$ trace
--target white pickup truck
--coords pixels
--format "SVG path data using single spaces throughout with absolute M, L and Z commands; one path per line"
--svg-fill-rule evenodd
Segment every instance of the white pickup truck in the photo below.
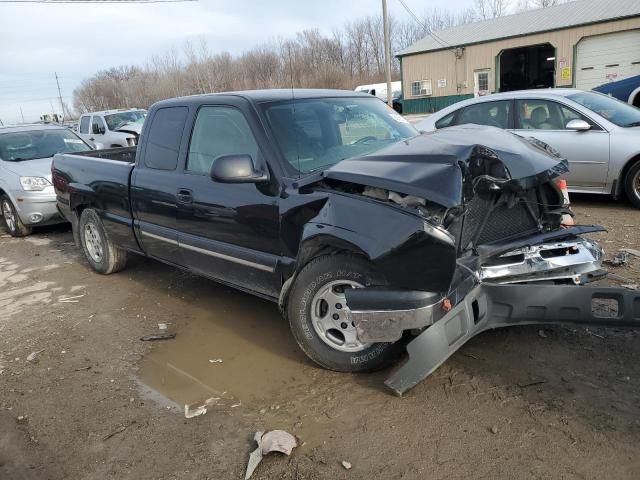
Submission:
M 76 133 L 83 139 L 97 148 L 105 148 L 128 147 L 137 145 L 138 140 L 147 111 L 140 109 L 118 109 L 87 113 L 82 115 L 78 124 Z

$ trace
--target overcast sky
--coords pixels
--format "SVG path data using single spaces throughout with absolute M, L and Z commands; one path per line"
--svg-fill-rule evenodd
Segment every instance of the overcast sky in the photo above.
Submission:
M 195 2 L 140 4 L 80 4 L 4 3 L 0 0 L 0 118 L 5 124 L 21 121 L 20 106 L 26 121 L 35 121 L 43 112 L 60 111 L 54 72 L 59 74 L 64 102 L 72 104 L 72 92 L 81 80 L 101 69 L 124 64 L 141 64 L 152 55 L 162 53 L 173 47 L 180 47 L 187 40 L 206 38 L 211 50 L 239 53 L 255 45 L 279 37 L 288 37 L 303 29 L 316 28 L 327 33 L 349 21 L 370 14 L 378 14 L 381 9 L 381 0 L 202 0 Z M 472 0 L 405 0 L 411 9 L 418 14 L 428 8 L 459 10 L 472 5 Z M 388 0 L 390 13 L 406 19 L 406 13 L 398 0 Z

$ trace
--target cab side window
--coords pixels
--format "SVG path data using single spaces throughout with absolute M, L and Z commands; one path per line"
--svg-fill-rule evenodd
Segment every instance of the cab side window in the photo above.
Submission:
M 93 116 L 92 127 L 92 133 L 95 134 L 104 134 L 106 131 L 105 125 L 103 119 L 99 116 L 95 115 Z
M 484 102 L 466 107 L 461 112 L 456 121 L 457 125 L 470 123 L 479 125 L 492 126 L 504 129 L 510 129 L 512 122 L 511 101 L 502 101 Z
M 186 169 L 194 173 L 208 174 L 214 161 L 218 157 L 226 155 L 249 155 L 255 161 L 258 154 L 258 146 L 249 125 L 242 112 L 232 107 L 210 106 L 200 108 L 195 122 L 189 148 Z
M 89 132 L 90 120 L 90 116 L 82 116 L 80 121 L 79 132 L 79 133 L 84 134 L 88 134 Z
M 166 170 L 175 170 L 177 166 L 179 150 L 182 136 L 189 108 L 180 106 L 178 107 L 169 107 L 158 109 L 154 116 L 149 130 L 144 160 L 146 166 L 153 169 Z

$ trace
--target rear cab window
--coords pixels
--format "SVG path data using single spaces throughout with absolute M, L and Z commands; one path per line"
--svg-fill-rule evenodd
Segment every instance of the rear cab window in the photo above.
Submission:
M 189 109 L 185 106 L 177 106 L 175 107 L 167 107 L 158 109 L 153 117 L 146 142 L 146 146 L 144 154 L 144 164 L 147 168 L 162 170 L 176 170 L 181 141 Z

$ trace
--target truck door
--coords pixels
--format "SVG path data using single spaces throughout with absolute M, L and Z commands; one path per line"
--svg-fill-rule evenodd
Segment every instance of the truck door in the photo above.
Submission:
M 80 119 L 78 126 L 78 130 L 77 132 L 80 137 L 85 141 L 93 144 L 89 139 L 91 137 L 90 133 L 91 117 L 90 115 L 83 115 Z
M 177 189 L 179 243 L 183 261 L 192 270 L 220 281 L 269 296 L 277 296 L 279 289 L 275 268 L 280 251 L 279 236 L 278 193 L 271 191 L 270 185 L 248 183 L 227 184 L 215 182 L 210 178 L 211 166 L 217 157 L 234 154 L 250 155 L 256 165 L 263 165 L 263 158 L 254 133 L 246 116 L 240 109 L 230 106 L 204 106 L 199 109 L 194 123 L 183 173 Z
M 158 109 L 153 116 L 146 140 L 140 147 L 139 157 L 131 179 L 131 201 L 137 237 L 140 241 L 146 254 L 161 260 L 181 266 L 176 220 L 177 210 L 177 182 L 179 176 L 176 171 L 182 137 L 188 113 L 186 105 Z

